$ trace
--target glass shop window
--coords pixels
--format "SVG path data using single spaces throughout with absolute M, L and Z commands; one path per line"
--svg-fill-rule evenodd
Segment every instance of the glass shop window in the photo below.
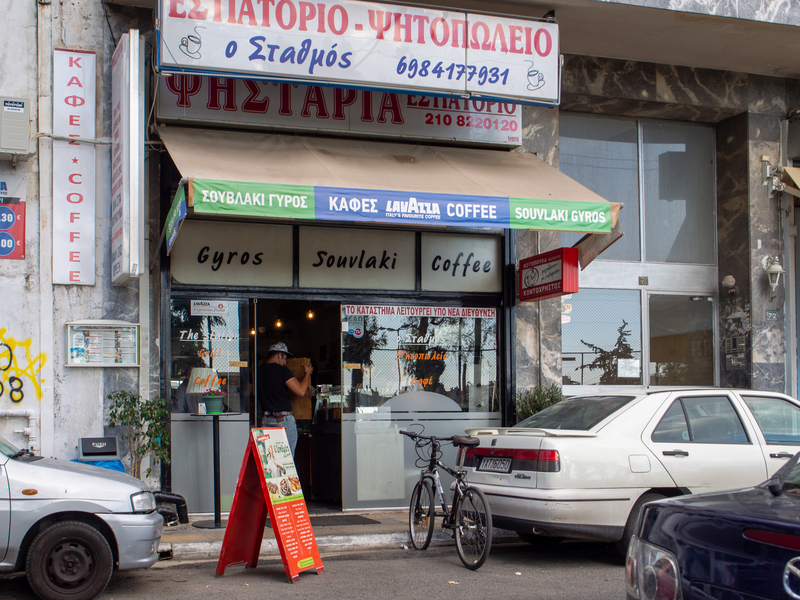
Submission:
M 248 367 L 249 359 L 248 301 L 172 299 L 170 307 L 171 334 L 170 391 L 170 410 L 174 413 L 198 413 L 198 402 L 203 402 L 203 394 L 209 390 L 223 396 L 223 412 L 248 412 L 252 394 L 252 383 Z

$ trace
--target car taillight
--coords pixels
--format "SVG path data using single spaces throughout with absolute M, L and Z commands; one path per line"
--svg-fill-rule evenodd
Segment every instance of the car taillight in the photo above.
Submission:
M 554 450 L 540 450 L 538 460 L 538 470 L 541 472 L 560 472 L 560 457 L 558 451 Z
M 674 566 L 670 560 L 662 556 L 652 564 L 643 569 L 642 576 L 642 595 L 647 600 L 673 600 L 676 596 L 676 591 L 678 583 Z
M 675 556 L 670 552 L 639 539 L 635 536 L 631 539 L 626 559 L 626 589 L 629 597 L 639 598 L 641 600 L 678 600 L 682 599 L 679 570 Z
M 748 539 L 789 549 L 796 550 L 800 550 L 800 536 L 763 530 L 748 529 L 743 532 L 743 536 Z
M 475 467 L 476 465 L 475 454 L 476 456 L 475 448 L 467 448 L 459 447 L 457 453 L 457 460 L 456 464 L 461 464 L 462 455 L 464 455 L 463 467 Z

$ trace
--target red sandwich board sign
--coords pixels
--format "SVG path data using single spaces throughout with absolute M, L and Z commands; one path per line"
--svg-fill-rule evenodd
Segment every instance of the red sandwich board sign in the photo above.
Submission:
M 538 301 L 578 292 L 579 271 L 578 262 L 578 248 L 562 248 L 520 260 L 519 267 L 519 301 Z
M 318 574 L 323 572 L 323 567 L 284 428 L 261 428 L 251 430 L 237 483 L 216 572 L 220 577 L 227 566 L 244 563 L 248 567 L 255 567 L 258 561 L 267 515 L 270 519 L 287 576 L 292 584 L 299 581 L 299 573 L 306 570 L 315 569 Z

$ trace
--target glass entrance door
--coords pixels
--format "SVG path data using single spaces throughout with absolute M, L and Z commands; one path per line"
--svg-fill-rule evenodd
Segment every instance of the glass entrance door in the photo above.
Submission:
M 711 297 L 703 296 L 692 296 L 649 294 L 649 384 L 655 386 L 714 386 L 714 354 L 713 302 Z

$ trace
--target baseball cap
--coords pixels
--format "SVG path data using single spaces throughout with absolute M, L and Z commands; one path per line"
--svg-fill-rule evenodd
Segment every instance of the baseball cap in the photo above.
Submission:
M 274 344 L 269 348 L 269 352 L 280 352 L 285 353 L 289 356 L 294 357 L 292 353 L 288 351 L 288 348 L 285 343 L 281 342 Z

